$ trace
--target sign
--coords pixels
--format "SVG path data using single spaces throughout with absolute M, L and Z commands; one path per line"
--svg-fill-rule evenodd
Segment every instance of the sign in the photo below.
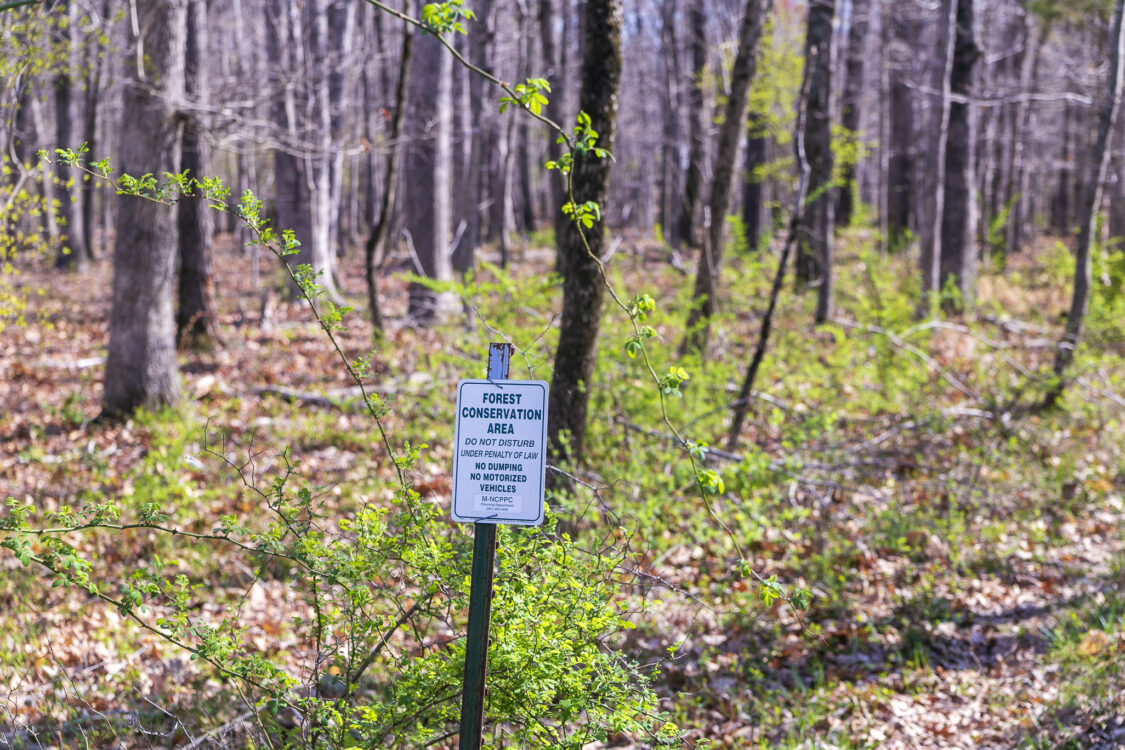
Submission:
M 461 380 L 458 386 L 453 471 L 452 519 L 458 522 L 527 525 L 542 525 L 544 518 L 544 494 L 548 383 L 541 381 L 480 380 Z

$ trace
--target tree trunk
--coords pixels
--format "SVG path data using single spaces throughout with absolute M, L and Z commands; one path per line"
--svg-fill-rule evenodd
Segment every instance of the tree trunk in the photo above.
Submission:
M 279 7 L 271 6 L 276 26 L 267 33 L 267 55 L 272 64 L 275 88 L 278 92 L 271 106 L 272 120 L 286 139 L 296 140 L 299 134 L 298 107 L 304 96 L 301 78 L 303 71 L 303 41 L 299 33 L 300 13 L 295 0 L 288 0 Z M 274 148 L 274 181 L 276 221 L 275 226 L 278 232 L 291 229 L 302 250 L 297 256 L 286 259 L 290 265 L 310 262 L 310 252 L 314 241 L 313 228 L 311 180 L 308 161 L 305 157 L 296 155 L 290 145 L 283 143 Z M 297 287 L 292 287 L 290 293 L 293 298 L 300 296 Z
M 833 24 L 835 12 L 835 0 L 812 0 L 809 8 L 805 60 L 808 71 L 808 97 L 806 105 L 806 123 L 803 136 L 805 154 L 809 167 L 808 199 L 799 228 L 795 271 L 798 283 L 817 288 L 816 322 L 825 322 L 832 315 L 833 299 L 832 250 L 833 230 L 832 174 L 833 162 L 830 127 L 831 75 L 833 60 Z
M 940 292 L 941 267 L 946 177 L 947 153 L 950 133 L 950 117 L 952 110 L 952 75 L 955 53 L 958 0 L 943 0 L 945 52 L 943 59 L 943 71 L 940 77 L 941 103 L 938 119 L 937 146 L 935 156 L 937 168 L 932 183 L 932 215 L 923 220 L 924 228 L 920 243 L 920 267 L 922 279 L 922 294 L 919 300 L 918 314 L 922 314 L 929 309 L 929 300 Z
M 848 45 L 841 119 L 842 126 L 849 132 L 858 134 L 861 126 L 861 100 L 863 89 L 864 67 L 867 33 L 869 22 L 869 0 L 852 0 L 851 23 L 848 35 Z M 858 187 L 855 183 L 856 164 L 847 164 L 841 176 L 835 211 L 835 224 L 845 228 L 851 224 Z
M 946 303 L 947 309 L 952 310 L 971 305 L 975 295 L 977 268 L 976 230 L 978 214 L 974 193 L 975 180 L 973 170 L 976 145 L 972 114 L 967 99 L 971 91 L 973 67 L 979 55 L 973 32 L 974 11 L 973 0 L 957 0 L 954 48 L 949 87 L 952 96 L 949 102 L 948 137 L 945 150 L 944 203 L 940 219 L 941 223 L 940 288 L 944 289 L 947 284 L 955 283 L 960 294 L 961 306 Z
M 692 0 L 689 9 L 689 31 L 691 38 L 692 76 L 688 106 L 690 115 L 689 126 L 689 161 L 685 183 L 684 198 L 679 217 L 679 236 L 689 245 L 695 247 L 700 245 L 698 231 L 701 214 L 701 205 L 704 176 L 704 164 L 706 157 L 706 124 L 709 120 L 704 89 L 707 67 L 707 50 L 705 0 Z
M 104 412 L 111 417 L 132 413 L 137 407 L 155 408 L 177 402 L 179 394 L 179 378 L 176 365 L 173 308 L 176 249 L 176 223 L 174 211 L 144 199 L 131 197 L 122 200 L 117 214 L 112 303 L 103 400 Z M 143 37 L 134 41 L 143 47 L 140 54 L 128 61 L 130 85 L 125 86 L 120 135 L 120 170 L 135 175 L 176 171 L 174 157 L 178 149 L 175 115 L 172 103 L 184 97 L 184 56 L 187 4 L 185 0 L 160 0 L 137 5 Z M 142 69 L 136 59 L 144 60 Z
M 728 94 L 723 123 L 720 130 L 709 203 L 710 221 L 700 254 L 693 294 L 692 307 L 687 321 L 685 336 L 680 347 L 681 353 L 702 351 L 706 345 L 710 322 L 716 310 L 718 283 L 722 265 L 723 236 L 737 162 L 739 142 L 742 137 L 750 85 L 755 71 L 759 44 L 764 24 L 772 6 L 772 0 L 747 0 L 740 28 L 737 54 L 731 73 L 731 88 Z
M 99 107 L 103 100 L 101 87 L 102 77 L 109 55 L 99 54 L 91 44 L 85 44 L 83 52 L 83 67 L 85 72 L 84 115 L 83 126 L 86 140 L 91 153 L 97 153 L 99 118 Z M 94 247 L 95 211 L 95 183 L 93 179 L 83 179 L 81 186 L 81 220 L 83 237 L 82 244 L 91 262 L 97 259 Z M 101 18 L 110 18 L 110 0 L 103 0 Z
M 544 114 L 565 126 L 565 74 L 559 55 L 554 26 L 556 17 L 552 0 L 539 0 L 538 21 L 543 60 L 545 67 L 545 76 L 552 86 L 552 93 L 549 97 L 549 103 L 544 110 Z M 546 176 L 549 212 L 556 239 L 560 237 L 567 221 L 560 208 L 564 201 L 564 180 L 561 174 L 554 172 Z M 554 134 L 548 134 L 547 159 L 552 162 L 557 161 L 562 152 Z M 566 38 L 561 42 L 565 49 Z M 567 5 L 563 3 L 564 13 Z M 496 198 L 495 191 L 492 198 Z
M 680 243 L 679 228 L 679 217 L 681 189 L 681 172 L 678 153 L 680 136 L 680 85 L 682 77 L 676 35 L 677 0 L 663 0 L 661 35 L 664 85 L 663 89 L 660 193 L 659 216 L 664 240 L 671 248 L 678 248 Z
M 1076 350 L 1084 336 L 1089 300 L 1092 271 L 1092 253 L 1099 209 L 1111 154 L 1109 146 L 1120 107 L 1125 59 L 1125 25 L 1122 20 L 1125 13 L 1125 0 L 1116 0 L 1112 30 L 1105 99 L 1099 113 L 1098 130 L 1083 199 L 1075 261 L 1075 276 L 1072 300 L 1063 336 L 1059 343 L 1053 371 L 1059 380 L 1046 397 L 1045 405 L 1050 406 L 1057 402 L 1064 387 L 1063 377 L 1073 361 Z
M 406 103 L 415 32 L 408 25 L 404 30 L 402 51 L 400 57 L 398 80 L 395 95 L 395 106 L 390 126 L 389 140 L 391 151 L 388 157 L 379 214 L 365 246 L 365 277 L 369 309 L 375 338 L 382 338 L 385 328 L 377 291 L 377 272 L 385 255 L 385 245 L 396 197 L 403 149 L 400 143 Z
M 758 121 L 760 117 L 750 114 L 751 122 L 744 158 L 744 178 L 741 213 L 748 247 L 750 251 L 756 251 L 761 245 L 764 184 L 753 174 L 756 168 L 766 163 L 767 155 L 768 139 L 764 133 L 764 125 Z
M 912 96 L 907 83 L 906 54 L 903 48 L 916 42 L 909 21 L 902 17 L 901 9 L 890 3 L 888 7 L 888 16 L 883 21 L 891 30 L 891 45 L 889 83 L 888 127 L 890 144 L 888 159 L 886 198 L 886 221 L 889 245 L 892 250 L 902 248 L 908 240 L 913 224 L 914 188 L 915 128 Z
M 468 76 L 469 102 L 468 136 L 470 140 L 468 161 L 463 189 L 458 191 L 458 216 L 466 225 L 452 259 L 454 269 L 462 274 L 470 270 L 475 266 L 476 252 L 481 242 L 484 187 L 485 183 L 484 155 L 485 137 L 484 104 L 485 100 L 484 81 L 481 77 L 470 72 Z M 478 18 L 469 29 L 470 59 L 476 66 L 488 69 L 488 52 L 494 33 L 489 25 L 491 16 L 491 0 L 484 0 L 476 5 Z
M 413 87 L 407 108 L 409 132 L 414 136 L 405 154 L 405 223 L 418 275 L 440 281 L 452 280 L 452 265 L 450 256 L 452 147 L 451 140 L 452 113 L 451 68 L 452 59 L 434 35 L 426 34 L 416 40 L 410 76 Z M 408 316 L 417 324 L 428 325 L 438 322 L 453 305 L 448 294 L 437 292 L 419 283 L 411 283 L 409 289 Z
M 84 271 L 88 267 L 89 257 L 84 242 L 86 236 L 82 224 L 83 214 L 81 204 L 82 193 L 80 189 L 81 179 L 61 164 L 56 170 L 57 191 L 55 196 L 59 203 L 59 218 L 66 236 L 59 246 L 55 264 L 57 268 Z M 68 46 L 65 52 L 67 59 L 55 80 L 55 97 L 56 139 L 60 147 L 75 147 L 71 126 L 73 109 L 71 61 L 75 54 L 79 36 L 77 32 L 77 18 L 74 7 L 69 0 L 61 0 L 54 12 L 67 17 Z
M 178 345 L 194 350 L 210 350 L 217 342 L 217 321 L 215 309 L 212 254 L 213 212 L 202 197 L 183 198 L 177 205 L 177 215 L 180 268 L 178 290 L 179 306 L 176 317 Z M 206 102 L 209 95 L 206 74 L 205 55 L 207 51 L 207 11 L 205 3 L 191 2 L 188 9 L 185 54 L 185 93 L 191 102 Z M 182 114 L 181 157 L 181 170 L 187 170 L 191 177 L 206 176 L 210 170 L 210 150 L 203 134 L 205 126 L 197 112 Z
M 604 223 L 600 222 L 585 232 L 588 248 L 584 244 L 575 223 L 567 222 L 558 243 L 565 270 L 558 342 L 549 399 L 548 446 L 552 462 L 568 469 L 582 461 L 589 390 L 596 358 L 597 337 L 604 294 L 604 287 L 598 260 L 603 254 L 605 242 Z M 590 117 L 590 126 L 599 133 L 598 146 L 612 151 L 614 144 L 617 97 L 621 74 L 621 0 L 586 0 L 579 108 Z M 611 162 L 607 159 L 598 159 L 590 155 L 575 155 L 572 182 L 575 203 L 597 202 L 605 216 Z M 550 487 L 562 487 L 565 483 L 554 473 L 548 473 Z
M 1029 101 L 1023 104 L 1016 103 L 1013 107 L 1012 137 L 1013 165 L 1009 172 L 1010 178 L 1008 202 L 1011 207 L 1007 238 L 1007 252 L 1014 253 L 1020 252 L 1026 236 L 1031 211 L 1030 180 L 1031 171 L 1025 157 L 1026 141 L 1035 131 L 1033 119 L 1035 112 L 1034 102 Z M 1024 66 L 1021 72 L 1020 91 L 1030 93 L 1038 80 L 1042 51 L 1051 29 L 1049 22 L 1044 22 L 1030 55 L 1030 65 Z M 1029 41 L 1032 37 L 1029 29 L 1026 35 Z M 1027 22 L 1029 26 L 1033 23 L 1029 18 Z

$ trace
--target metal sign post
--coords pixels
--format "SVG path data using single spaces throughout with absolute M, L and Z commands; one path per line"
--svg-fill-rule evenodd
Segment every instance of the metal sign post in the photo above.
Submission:
M 474 545 L 462 698 L 459 750 L 479 750 L 481 746 L 490 620 L 496 544 L 496 527 L 498 523 L 541 525 L 543 518 L 543 475 L 545 467 L 546 383 L 535 381 L 507 381 L 513 348 L 511 344 L 490 344 L 487 381 L 461 381 L 458 390 L 458 408 L 454 455 L 454 493 L 452 511 L 454 520 L 474 523 Z

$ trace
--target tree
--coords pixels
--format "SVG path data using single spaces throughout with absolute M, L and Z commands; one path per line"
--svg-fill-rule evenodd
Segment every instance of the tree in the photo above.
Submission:
M 676 199 L 681 195 L 681 173 L 678 154 L 679 138 L 681 68 L 676 33 L 677 0 L 663 0 L 662 6 L 661 39 L 663 50 L 663 109 L 659 203 L 660 219 L 665 242 L 674 249 L 680 245 L 678 214 L 681 209 L 681 201 Z
M 692 78 L 688 103 L 690 115 L 689 134 L 689 160 L 685 184 L 684 199 L 680 214 L 678 236 L 690 245 L 695 246 L 699 245 L 698 228 L 701 211 L 701 202 L 704 179 L 704 165 L 706 154 L 706 129 L 707 113 L 704 84 L 707 68 L 707 50 L 705 0 L 692 0 L 688 10 L 691 57 L 692 65 L 691 72 Z
M 412 87 L 406 108 L 407 130 L 413 137 L 405 153 L 405 227 L 416 274 L 440 281 L 452 281 L 453 273 L 450 251 L 452 214 L 451 170 L 452 166 L 452 92 L 451 87 L 452 61 L 435 35 L 426 33 L 416 40 L 410 77 Z M 439 293 L 422 283 L 411 283 L 409 290 L 408 315 L 413 322 L 426 325 L 438 322 L 453 305 L 448 294 Z
M 273 151 L 276 225 L 292 232 L 304 253 L 296 258 L 298 263 L 314 261 L 311 265 L 331 282 L 331 267 L 316 264 L 317 258 L 310 257 L 314 240 L 310 165 L 307 157 L 298 153 L 296 146 L 301 135 L 300 104 L 307 98 L 300 61 L 304 54 L 304 44 L 300 4 L 294 0 L 286 0 L 273 6 L 270 16 L 271 28 L 267 34 L 267 53 L 275 92 L 271 105 L 271 117 L 281 139 Z M 297 289 L 292 287 L 289 293 L 296 298 Z
M 179 245 L 178 307 L 176 315 L 176 343 L 191 349 L 204 350 L 212 348 L 217 340 L 217 323 L 214 296 L 212 247 L 213 241 L 213 213 L 201 196 L 181 198 L 176 207 Z M 205 62 L 207 25 L 207 4 L 200 2 L 191 2 L 187 12 L 184 77 L 186 95 L 193 102 L 205 102 L 208 94 Z M 210 150 L 204 130 L 205 124 L 198 110 L 182 113 L 181 150 L 180 169 L 197 178 L 210 175 Z
M 563 260 L 564 278 L 558 341 L 548 407 L 548 446 L 555 462 L 568 467 L 581 461 L 585 436 L 589 386 L 594 367 L 604 291 L 600 260 L 605 246 L 604 224 L 600 222 L 582 236 L 577 223 L 568 222 L 558 240 L 558 252 Z M 599 148 L 613 150 L 618 90 L 621 74 L 621 0 L 587 0 L 585 9 L 579 109 L 589 117 L 589 127 L 597 131 Z M 572 178 L 572 201 L 580 206 L 592 201 L 600 206 L 604 216 L 611 164 L 591 153 L 574 156 Z M 561 485 L 555 474 L 547 477 L 552 486 Z
M 750 84 L 754 75 L 759 44 L 766 18 L 772 7 L 772 0 L 747 0 L 740 28 L 737 54 L 731 73 L 731 84 L 719 137 L 709 202 L 710 220 L 700 253 L 693 293 L 693 304 L 687 320 L 685 335 L 680 348 L 681 353 L 702 351 L 707 341 L 710 321 L 716 310 L 716 300 L 723 253 L 723 236 L 737 162 L 739 143 L 743 135 Z
M 896 249 L 905 244 L 913 227 L 915 194 L 914 174 L 915 168 L 914 107 L 908 80 L 908 62 L 918 44 L 916 25 L 895 4 L 889 3 L 884 7 L 888 10 L 882 22 L 890 29 L 890 43 L 888 83 L 888 110 L 889 156 L 887 160 L 885 216 L 889 247 Z
M 817 287 L 816 322 L 824 322 L 831 316 L 833 304 L 833 257 L 832 246 L 834 226 L 833 205 L 831 192 L 833 163 L 830 110 L 835 0 L 812 0 L 809 5 L 805 54 L 808 83 L 805 130 L 802 135 L 805 154 L 809 167 L 807 206 L 802 213 L 798 239 L 795 272 L 799 283 Z
M 1111 153 L 1109 145 L 1120 109 L 1125 62 L 1125 0 L 1116 0 L 1110 39 L 1110 52 L 1104 100 L 1099 112 L 1098 128 L 1093 157 L 1086 183 L 1075 256 L 1075 274 L 1072 299 L 1063 336 L 1059 343 L 1053 369 L 1058 380 L 1045 399 L 1045 406 L 1054 405 L 1062 393 L 1064 384 L 1062 379 L 1073 360 L 1075 352 L 1084 335 L 1086 318 L 1088 312 L 1092 271 L 1092 254 L 1100 206 Z
M 173 306 L 177 234 L 175 214 L 165 207 L 137 197 L 124 198 L 117 212 L 112 301 L 103 401 L 104 411 L 111 416 L 127 414 L 142 406 L 150 408 L 176 403 L 179 395 L 179 378 L 176 365 Z M 138 47 L 127 68 L 131 85 L 125 87 L 120 132 L 120 169 L 134 175 L 177 171 L 173 159 L 178 150 L 178 130 L 173 102 L 183 99 L 187 0 L 156 0 L 138 5 L 140 35 L 133 42 Z
M 374 337 L 382 337 L 384 330 L 384 322 L 379 301 L 376 278 L 378 268 L 384 257 L 386 240 L 391 222 L 391 213 L 395 203 L 399 181 L 399 174 L 403 151 L 400 141 L 403 123 L 415 33 L 412 26 L 405 26 L 395 96 L 394 112 L 391 119 L 389 137 L 391 150 L 387 162 L 379 211 L 370 234 L 365 244 L 365 273 L 367 296 Z M 371 172 L 374 181 L 374 168 Z
M 869 0 L 853 0 L 848 39 L 844 89 L 842 99 L 841 125 L 851 133 L 859 133 L 861 121 L 861 111 L 867 32 L 869 24 Z M 855 164 L 846 163 L 842 172 L 835 210 L 835 224 L 845 228 L 851 224 L 857 188 L 855 184 Z
M 973 0 L 956 0 L 954 51 L 950 74 L 948 128 L 944 157 L 945 165 L 943 186 L 944 202 L 940 220 L 941 231 L 940 254 L 940 289 L 951 283 L 956 283 L 962 304 L 970 304 L 974 297 L 977 271 L 977 251 L 976 244 L 978 212 L 974 196 L 975 179 L 973 174 L 976 143 L 968 98 L 972 84 L 973 67 L 979 55 L 973 32 Z
M 70 175 L 65 167 L 59 166 L 56 171 L 57 192 L 56 197 L 59 202 L 59 217 L 65 229 L 65 242 L 60 243 L 55 267 L 82 271 L 87 268 L 91 258 L 85 242 L 86 236 L 83 226 L 83 212 L 80 203 L 82 194 L 77 185 L 72 184 Z M 73 98 L 73 81 L 79 36 L 76 9 L 69 0 L 61 0 L 55 11 L 66 20 L 66 36 L 65 47 L 60 54 L 65 58 L 61 62 L 62 69 L 55 78 L 55 112 L 56 138 L 60 146 L 72 146 Z

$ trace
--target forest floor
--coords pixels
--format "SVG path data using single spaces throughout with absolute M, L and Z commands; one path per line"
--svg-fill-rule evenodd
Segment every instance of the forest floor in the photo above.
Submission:
M 878 272 L 855 251 L 848 263 L 869 288 L 841 295 L 840 321 L 832 331 L 812 329 L 807 299 L 787 300 L 738 454 L 711 459 L 728 473 L 726 494 L 715 497 L 714 517 L 694 506 L 656 411 L 627 395 L 639 376 L 615 359 L 600 368 L 605 393 L 594 402 L 588 476 L 605 489 L 579 525 L 626 519 L 636 564 L 648 582 L 624 605 L 635 625 L 614 645 L 641 664 L 659 664 L 655 690 L 689 746 L 910 748 L 1125 747 L 1125 388 L 1121 343 L 1109 331 L 1093 344 L 1061 411 L 1037 415 L 1022 410 L 1049 360 L 1067 288 L 1052 281 L 1049 249 L 982 278 L 978 312 L 920 330 L 901 290 L 908 266 L 893 258 Z M 145 414 L 124 423 L 97 424 L 111 284 L 108 262 L 79 277 L 31 268 L 19 280 L 30 293 L 29 323 L 0 333 L 0 495 L 50 510 L 103 498 L 129 503 L 158 502 L 189 518 L 253 512 L 252 497 L 227 468 L 250 458 L 259 478 L 278 471 L 285 447 L 326 498 L 344 508 L 358 495 L 376 496 L 394 474 L 366 417 L 348 406 L 351 383 L 304 306 L 283 300 L 271 262 L 255 289 L 248 260 L 223 234 L 215 260 L 222 344 L 211 353 L 182 355 L 184 406 L 174 414 Z M 220 745 L 240 715 L 224 682 L 152 634 L 138 631 L 111 608 L 28 568 L 0 549 L 0 747 L 154 747 Z M 375 364 L 375 391 L 394 398 L 386 429 L 398 439 L 431 446 L 414 473 L 414 487 L 434 502 L 448 504 L 452 398 L 458 377 L 479 377 L 492 326 L 523 344 L 536 377 L 549 379 L 553 290 L 491 310 L 492 287 L 465 296 L 477 322 L 427 329 L 393 323 Z M 92 534 L 79 543 L 107 582 L 125 578 L 150 556 L 179 557 L 204 586 L 231 589 L 250 643 L 285 663 L 302 655 L 285 622 L 308 614 L 283 575 L 259 582 L 238 558 L 185 550 L 146 531 Z M 718 322 L 708 374 L 685 398 L 682 419 L 713 439 L 722 433 L 722 406 L 756 334 L 769 267 L 743 254 L 732 261 L 730 313 Z M 659 246 L 626 240 L 618 251 L 619 284 L 643 284 L 681 303 L 690 280 L 670 269 Z M 767 606 L 731 568 L 743 552 L 755 570 L 812 591 L 812 605 L 801 613 L 779 601 Z M 550 268 L 550 252 L 526 250 L 508 284 L 524 296 Z M 388 319 L 403 319 L 407 282 L 388 275 L 382 281 Z M 358 312 L 341 339 L 349 355 L 367 351 L 371 331 Z M 344 292 L 362 300 L 362 278 L 354 255 L 343 260 Z M 669 351 L 677 344 L 678 314 L 658 325 Z M 642 738 L 618 736 L 601 747 L 648 747 Z

